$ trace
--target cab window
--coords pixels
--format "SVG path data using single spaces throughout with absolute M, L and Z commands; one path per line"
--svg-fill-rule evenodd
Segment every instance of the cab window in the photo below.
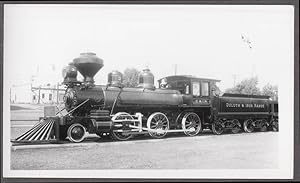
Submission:
M 185 88 L 185 94 L 188 95 L 189 93 L 189 85 L 187 84 Z
M 193 82 L 192 84 L 192 88 L 193 96 L 197 96 L 195 97 L 200 96 L 200 83 L 198 82 Z
M 164 78 L 160 83 L 160 88 L 165 89 L 170 89 L 177 90 L 182 94 L 190 94 L 189 87 L 189 85 L 186 80 L 182 81 L 166 81 Z
M 209 83 L 207 82 L 202 82 L 201 85 L 201 95 L 204 96 L 209 96 Z

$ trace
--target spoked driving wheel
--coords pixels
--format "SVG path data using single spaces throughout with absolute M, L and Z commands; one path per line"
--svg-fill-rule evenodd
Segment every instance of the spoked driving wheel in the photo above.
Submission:
M 162 113 L 161 112 L 158 112 L 151 114 L 147 121 L 147 127 L 149 130 L 149 135 L 152 137 L 157 138 L 161 138 L 165 136 L 166 135 L 169 128 L 169 121 L 167 117 Z
M 184 131 L 185 135 L 190 136 L 194 136 L 198 134 L 201 130 L 202 128 L 201 121 L 199 117 L 196 113 L 190 112 L 186 114 L 185 114 L 182 120 L 182 128 Z
M 213 133 L 219 135 L 223 133 L 225 128 L 223 124 L 222 125 L 222 121 L 219 120 L 215 121 L 212 125 L 212 129 Z
M 120 112 L 116 114 L 112 117 L 112 120 L 115 126 L 115 124 L 121 124 L 122 126 L 122 121 L 131 120 L 133 120 L 133 117 L 129 114 L 124 112 Z M 129 132 L 119 132 L 114 130 L 110 133 L 112 138 L 112 139 L 117 140 L 123 141 L 128 140 L 133 137 L 133 135 L 128 133 Z M 122 130 L 122 128 L 121 126 L 119 130 Z
M 249 119 L 247 120 L 245 120 L 243 125 L 244 127 L 244 131 L 248 133 L 250 133 L 254 131 L 255 127 L 253 121 L 254 120 Z
M 85 137 L 86 131 L 85 127 L 82 125 L 78 123 L 75 123 L 73 124 L 68 128 L 67 135 L 70 141 L 73 142 L 78 143 L 83 141 Z

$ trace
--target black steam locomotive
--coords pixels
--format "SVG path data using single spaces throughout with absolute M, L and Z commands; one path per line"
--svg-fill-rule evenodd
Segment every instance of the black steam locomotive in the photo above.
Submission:
M 267 96 L 261 96 L 234 94 L 224 94 L 220 96 L 216 84 L 219 80 L 203 78 L 198 78 L 187 75 L 181 75 L 169 76 L 158 80 L 159 88 L 154 87 L 154 77 L 149 69 L 144 69 L 139 76 L 139 85 L 134 88 L 123 87 L 122 82 L 122 74 L 116 70 L 108 74 L 108 85 L 95 85 L 93 77 L 103 66 L 103 60 L 99 58 L 93 53 L 82 53 L 79 58 L 74 59 L 63 71 L 64 81 L 63 83 L 67 86 L 64 98 L 66 114 L 53 117 L 41 118 L 41 122 L 35 126 L 35 133 L 31 132 L 16 139 L 17 141 L 21 141 L 25 139 L 47 140 L 52 139 L 60 140 L 68 138 L 71 142 L 81 142 L 85 137 L 86 132 L 91 133 L 95 133 L 101 137 L 110 136 L 114 139 L 119 140 L 127 140 L 138 134 L 148 134 L 155 138 L 163 138 L 167 133 L 176 132 L 182 132 L 188 136 L 194 136 L 200 133 L 204 129 L 211 129 L 214 134 L 222 134 L 225 130 L 229 130 L 233 133 L 237 133 L 243 130 L 251 134 L 254 130 L 265 131 L 269 130 L 278 131 L 278 103 L 272 100 Z M 82 82 L 77 80 L 77 70 L 81 73 L 84 78 Z M 52 130 L 41 130 L 41 128 L 46 129 L 54 129 Z

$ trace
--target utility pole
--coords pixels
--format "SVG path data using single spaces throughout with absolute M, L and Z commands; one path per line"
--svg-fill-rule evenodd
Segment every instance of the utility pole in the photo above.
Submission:
M 10 89 L 10 103 L 12 103 L 11 96 L 11 86 Z
M 175 75 L 177 74 L 177 65 L 176 63 L 174 67 Z
M 33 87 L 33 84 L 35 76 L 33 75 L 31 75 L 31 83 L 30 81 L 31 93 L 33 94 L 34 98 L 32 96 L 32 103 L 35 103 L 36 101 L 36 95 L 35 91 Z
M 234 74 L 233 73 L 234 84 L 234 88 L 236 85 L 236 76 L 238 75 Z
M 57 84 L 57 105 L 59 102 L 59 81 Z
M 40 104 L 40 94 L 41 86 L 39 86 L 38 101 L 38 104 Z
M 32 84 L 32 77 L 31 79 L 31 84 L 30 82 L 31 91 L 31 95 L 33 93 Z M 34 100 L 32 96 L 32 103 L 34 103 Z

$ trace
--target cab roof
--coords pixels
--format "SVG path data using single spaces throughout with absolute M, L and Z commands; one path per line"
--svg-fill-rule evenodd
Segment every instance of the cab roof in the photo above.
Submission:
M 204 80 L 219 82 L 221 81 L 221 80 L 206 78 L 202 78 L 190 75 L 171 75 L 173 76 L 168 76 L 160 79 L 157 81 L 160 81 L 165 78 L 167 79 L 176 80 L 189 80 L 191 79 Z

